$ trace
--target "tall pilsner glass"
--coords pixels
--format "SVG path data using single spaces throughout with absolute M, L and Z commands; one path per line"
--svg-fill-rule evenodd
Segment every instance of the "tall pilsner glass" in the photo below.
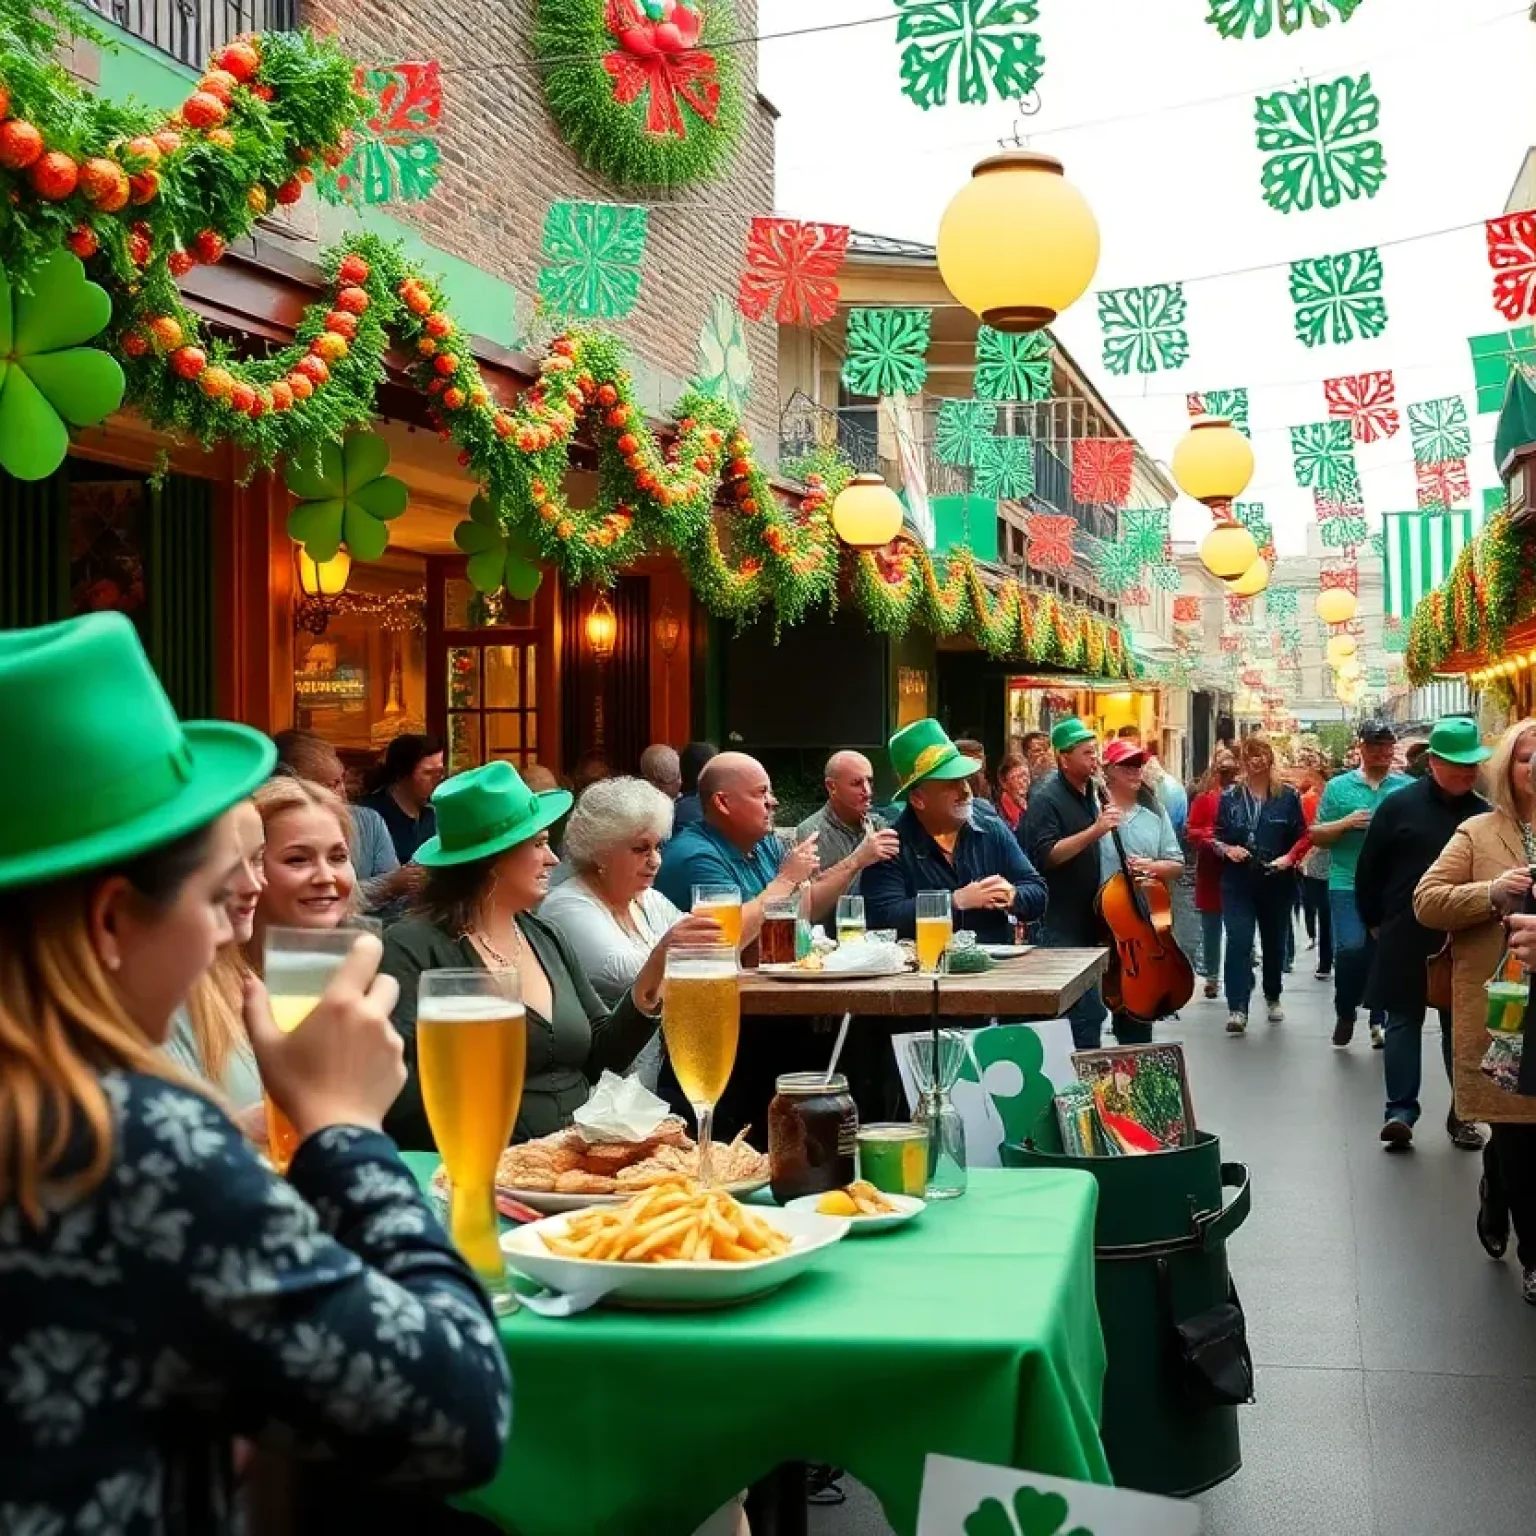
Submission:
M 381 933 L 382 925 L 375 919 L 356 917 L 332 928 L 269 927 L 264 933 L 263 974 L 274 1022 L 285 1033 L 293 1031 L 310 1015 L 361 932 Z M 282 1109 L 264 1092 L 270 1160 L 278 1173 L 285 1174 L 299 1143 L 298 1133 Z
M 428 969 L 420 975 L 417 1018 L 418 1067 L 426 1113 L 450 1181 L 449 1219 L 452 1239 L 486 1288 L 498 1312 L 512 1311 L 517 1303 L 506 1277 L 501 1250 L 494 1190 L 498 1161 L 510 1138 L 519 1110 L 526 1068 L 526 1021 L 516 969 Z
M 713 1111 L 729 1081 L 737 1052 L 740 1020 L 737 963 L 733 945 L 672 948 L 666 954 L 662 1031 L 671 1066 L 698 1122 L 699 1183 L 707 1187 L 712 1184 L 711 1153 Z

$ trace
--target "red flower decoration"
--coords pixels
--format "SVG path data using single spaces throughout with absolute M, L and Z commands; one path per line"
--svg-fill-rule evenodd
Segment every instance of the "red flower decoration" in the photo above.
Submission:
M 1401 425 L 1395 398 L 1395 380 L 1390 369 L 1324 380 L 1324 385 L 1329 417 L 1349 420 L 1353 442 L 1366 444 L 1395 435 Z
M 1072 539 L 1077 520 L 1069 516 L 1033 514 L 1028 517 L 1027 528 L 1028 541 L 1027 560 L 1031 568 L 1067 571 L 1072 567 L 1073 555 Z
M 1525 211 L 1485 221 L 1489 265 L 1494 270 L 1493 299 L 1495 307 L 1512 322 L 1536 314 L 1536 212 Z
M 646 132 L 686 138 L 687 132 L 679 100 L 707 122 L 714 125 L 719 111 L 720 87 L 713 55 L 696 47 L 702 26 L 701 15 L 672 0 L 664 0 L 662 19 L 652 21 L 634 0 L 610 0 L 605 14 L 605 26 L 620 46 L 603 57 L 603 66 L 613 78 L 614 99 L 626 106 L 646 96 Z
M 1123 507 L 1129 497 L 1133 471 L 1135 444 L 1130 438 L 1092 438 L 1075 440 L 1072 446 L 1071 495 L 1079 502 Z
M 738 306 L 744 317 L 761 321 L 772 305 L 778 324 L 813 326 L 824 324 L 836 315 L 840 289 L 835 278 L 845 259 L 849 234 L 849 227 L 766 217 L 752 218 L 746 251 L 746 264 L 740 280 Z

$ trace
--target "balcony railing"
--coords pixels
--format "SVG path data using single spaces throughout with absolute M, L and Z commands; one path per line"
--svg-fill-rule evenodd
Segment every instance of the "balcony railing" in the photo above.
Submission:
M 298 0 L 85 0 L 87 7 L 129 33 L 190 67 L 202 69 L 210 54 L 244 32 L 292 29 L 298 24 Z

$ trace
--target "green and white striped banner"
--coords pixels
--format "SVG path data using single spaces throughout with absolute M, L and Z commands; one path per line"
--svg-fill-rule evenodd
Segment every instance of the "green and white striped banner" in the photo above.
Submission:
M 1385 614 L 1407 621 L 1420 600 L 1447 580 L 1458 554 L 1489 519 L 1486 507 L 1474 510 L 1390 513 L 1384 515 L 1383 573 Z

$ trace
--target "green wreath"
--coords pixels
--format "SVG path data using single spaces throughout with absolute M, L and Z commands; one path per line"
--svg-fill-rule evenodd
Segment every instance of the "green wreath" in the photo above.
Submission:
M 743 127 L 741 73 L 733 50 L 717 47 L 732 35 L 735 17 L 727 0 L 540 0 L 533 38 L 533 51 L 542 68 L 549 105 L 559 127 L 584 164 L 618 186 L 665 187 L 706 179 L 718 173 Z

